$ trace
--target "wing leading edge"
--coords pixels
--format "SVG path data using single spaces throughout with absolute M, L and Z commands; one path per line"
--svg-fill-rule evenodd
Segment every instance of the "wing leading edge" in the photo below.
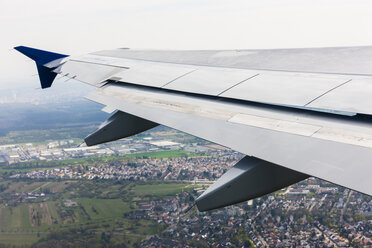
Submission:
M 86 143 L 90 145 L 110 141 L 129 136 L 161 124 L 171 127 L 239 151 L 247 156 L 229 171 L 209 189 L 197 199 L 196 204 L 201 211 L 217 208 L 253 198 L 276 190 L 304 179 L 311 175 L 367 194 L 372 195 L 371 167 L 372 155 L 372 102 L 368 99 L 372 91 L 372 47 L 359 48 L 305 49 L 300 50 L 246 51 L 242 54 L 237 54 L 232 51 L 204 51 L 172 52 L 117 50 L 100 52 L 66 59 L 66 55 L 56 55 L 35 50 L 39 57 L 35 58 L 37 65 L 47 69 L 49 73 L 60 74 L 99 87 L 86 98 L 104 104 L 107 108 L 119 110 L 93 134 L 87 137 Z M 298 67 L 284 60 L 295 61 L 297 57 L 302 59 Z M 274 62 L 265 65 L 265 58 L 271 54 Z M 340 65 L 339 58 L 348 59 L 346 67 Z M 249 57 L 258 61 L 254 67 Z M 330 57 L 326 60 L 327 51 Z M 364 51 L 363 56 L 357 56 Z

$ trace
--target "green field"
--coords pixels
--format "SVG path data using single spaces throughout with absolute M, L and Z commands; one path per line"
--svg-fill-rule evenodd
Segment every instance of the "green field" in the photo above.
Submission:
M 143 185 L 136 185 L 136 186 L 132 188 L 132 192 L 137 195 L 146 195 L 157 196 L 174 195 L 183 191 L 188 191 L 194 188 L 194 185 L 189 184 L 169 183 L 165 183 L 163 184 L 157 184 L 153 185 L 149 184 Z
M 125 203 L 120 199 L 98 199 L 80 198 L 82 199 L 77 199 L 77 201 L 85 211 L 88 215 L 90 219 L 94 220 L 103 219 L 121 218 L 123 215 L 124 214 L 130 211 L 129 204 Z
M 0 244 L 11 244 L 15 246 L 20 246 L 29 245 L 36 242 L 41 238 L 45 237 L 45 235 L 43 234 L 7 234 L 9 233 L 1 234 L 0 232 Z
M 5 191 L 4 189 L 4 193 L 12 193 L 19 192 L 17 193 L 32 192 L 46 192 L 55 193 L 59 192 L 63 190 L 71 184 L 76 182 L 74 181 L 44 181 L 40 182 L 28 180 L 29 181 L 25 181 L 15 182 L 11 183 Z M 7 183 L 3 181 L 3 184 L 7 185 Z
M 52 201 L 46 202 L 21 204 L 14 207 L 10 206 L 6 207 L 4 206 L 0 208 L 0 221 L 1 223 L 0 232 L 36 232 L 50 230 L 57 226 L 60 227 L 66 226 L 67 227 L 71 224 L 91 224 L 100 221 L 111 221 L 118 218 L 123 218 L 124 214 L 130 211 L 129 204 L 124 202 L 120 199 L 107 199 L 85 198 L 80 198 L 76 199 L 70 199 L 77 205 L 66 207 L 63 201 Z
M 46 202 L 42 203 L 37 203 L 23 204 L 13 207 L 2 207 L 0 210 L 1 232 L 33 232 L 44 231 L 50 227 L 54 224 L 57 223 L 60 218 L 57 212 L 56 207 L 54 202 Z
M 33 244 L 31 243 L 45 244 L 52 240 L 70 239 L 73 244 L 82 244 L 87 240 L 93 244 L 101 244 L 101 232 L 115 232 L 110 244 L 125 244 L 130 247 L 147 237 L 157 233 L 165 228 L 151 219 L 131 219 L 126 215 L 132 211 L 137 211 L 137 201 L 167 197 L 172 197 L 181 192 L 191 190 L 198 185 L 182 183 L 169 183 L 150 181 L 146 183 L 104 180 L 96 181 L 92 180 L 76 181 L 9 181 L 2 181 L 0 185 L 7 185 L 7 189 L 0 193 L 0 197 L 12 195 L 15 203 L 9 205 L 0 203 L 0 244 L 19 246 Z M 46 192 L 48 197 L 34 200 L 30 202 L 17 202 L 17 198 L 30 192 Z M 76 231 L 72 230 L 79 230 L 78 240 L 76 240 Z

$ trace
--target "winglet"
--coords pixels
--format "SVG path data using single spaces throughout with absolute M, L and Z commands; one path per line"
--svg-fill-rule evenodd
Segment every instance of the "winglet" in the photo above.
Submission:
M 57 74 L 53 71 L 57 66 L 48 67 L 46 66 L 45 65 L 52 61 L 68 57 L 68 55 L 50 52 L 37 49 L 24 46 L 18 46 L 13 48 L 18 51 L 33 60 L 34 60 L 37 66 L 40 82 L 43 89 L 51 86 Z

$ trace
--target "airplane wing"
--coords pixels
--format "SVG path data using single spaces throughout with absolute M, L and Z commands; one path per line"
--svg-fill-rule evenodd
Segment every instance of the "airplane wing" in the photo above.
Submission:
M 247 155 L 232 168 L 196 200 L 197 209 L 204 211 L 237 203 L 272 192 L 312 176 L 367 194 L 372 194 L 372 47 L 315 48 L 311 49 L 243 50 L 209 51 L 175 51 L 119 49 L 102 51 L 74 57 L 21 46 L 14 48 L 37 62 L 42 88 L 50 87 L 57 74 L 96 86 L 96 90 L 86 97 L 91 100 L 103 104 L 110 110 L 117 110 L 100 128 L 85 139 L 88 146 L 115 140 L 139 133 L 161 124 L 230 148 Z

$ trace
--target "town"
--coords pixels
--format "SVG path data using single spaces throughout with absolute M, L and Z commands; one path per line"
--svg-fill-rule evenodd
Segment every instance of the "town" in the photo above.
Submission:
M 67 182 L 102 181 L 113 182 L 137 182 L 141 184 L 147 182 L 182 183 L 183 187 L 181 191 L 171 196 L 157 198 L 149 196 L 136 200 L 137 208 L 124 214 L 126 218 L 135 220 L 148 219 L 164 227 L 161 232 L 147 236 L 140 242 L 139 247 L 152 247 L 168 246 L 191 247 L 195 246 L 216 247 L 242 246 L 249 247 L 368 247 L 372 246 L 372 198 L 368 196 L 326 182 L 315 178 L 310 178 L 304 181 L 263 197 L 209 212 L 198 212 L 193 206 L 193 202 L 203 191 L 229 168 L 242 158 L 241 154 L 217 145 L 193 140 L 183 143 L 180 138 L 176 139 L 154 138 L 150 134 L 139 138 L 121 140 L 112 144 L 89 147 L 77 147 L 75 140 L 55 141 L 42 144 L 20 144 L 0 146 L 2 165 L 7 168 L 34 161 L 65 161 L 81 159 L 90 163 L 65 163 L 61 166 L 30 169 L 24 172 L 11 173 L 7 176 L 11 180 L 22 180 L 41 181 L 60 180 Z M 39 190 L 20 192 L 2 195 L 2 202 L 15 205 L 22 203 L 44 202 L 53 198 L 54 192 L 40 188 Z M 79 200 L 67 199 L 62 207 L 71 209 L 81 207 Z M 90 160 L 93 156 L 97 160 Z

